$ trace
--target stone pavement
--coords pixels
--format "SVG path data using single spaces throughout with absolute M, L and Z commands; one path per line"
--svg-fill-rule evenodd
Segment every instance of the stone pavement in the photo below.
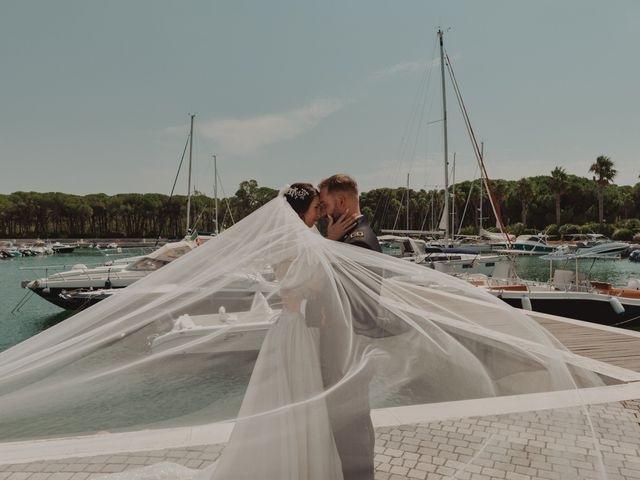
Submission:
M 606 471 L 609 480 L 640 479 L 640 401 L 634 401 L 587 406 L 595 430 L 600 440 L 600 456 L 594 446 L 593 438 L 577 409 L 567 410 L 560 409 L 495 416 L 475 417 L 447 420 L 422 424 L 376 428 L 376 480 L 420 479 L 495 480 L 562 480 L 603 478 L 598 472 Z M 87 480 L 164 461 L 175 463 L 194 469 L 201 469 L 215 461 L 224 448 L 223 444 L 176 449 L 78 458 L 22 464 L 0 465 L 0 480 Z M 622 422 L 626 427 L 619 430 Z M 599 464 L 602 457 L 604 465 Z

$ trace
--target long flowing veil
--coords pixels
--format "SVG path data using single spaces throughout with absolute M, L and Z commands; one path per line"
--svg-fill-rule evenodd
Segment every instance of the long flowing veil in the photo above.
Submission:
M 419 265 L 327 239 L 303 224 L 281 195 L 223 233 L 103 302 L 0 354 L 0 472 L 3 452 L 12 452 L 13 462 L 162 451 L 165 455 L 145 457 L 170 477 L 237 478 L 342 478 L 341 468 L 352 461 L 349 444 L 376 442 L 371 461 L 380 474 L 422 478 L 617 478 L 623 468 L 638 472 L 638 426 L 618 403 L 592 393 L 606 391 L 607 383 L 528 316 L 467 283 Z M 186 470 L 189 450 L 198 445 L 210 461 Z M 375 432 L 352 423 L 355 417 L 370 416 Z M 135 470 L 120 475 L 135 479 Z

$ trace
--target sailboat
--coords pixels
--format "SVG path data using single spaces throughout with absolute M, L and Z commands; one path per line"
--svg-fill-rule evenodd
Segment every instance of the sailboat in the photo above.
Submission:
M 439 29 L 438 36 L 440 48 L 442 97 L 444 160 L 444 207 L 440 222 L 439 229 L 444 231 L 444 242 L 433 242 L 429 244 L 413 239 L 391 235 L 387 235 L 379 237 L 383 250 L 395 256 L 417 263 L 422 264 L 446 273 L 456 274 L 481 273 L 490 276 L 497 264 L 503 259 L 498 255 L 482 256 L 478 253 L 474 254 L 464 250 L 458 251 L 453 245 L 452 222 L 452 214 L 455 207 L 449 201 L 449 177 L 447 109 L 445 79 L 445 57 L 443 41 L 443 32 Z M 472 142 L 478 154 L 477 144 L 472 136 Z M 486 188 L 490 192 L 490 185 L 485 177 Z M 465 120 L 470 128 L 469 118 L 465 115 Z M 459 100 L 460 96 L 456 85 L 454 84 Z M 481 155 L 478 160 L 481 165 L 482 161 Z M 484 170 L 483 163 L 480 170 Z M 499 218 L 497 212 L 495 218 Z M 464 108 L 462 113 L 466 114 Z
M 114 295 L 121 289 L 130 285 L 176 259 L 188 253 L 202 243 L 210 238 L 206 236 L 201 237 L 195 232 L 191 233 L 191 177 L 192 167 L 194 119 L 196 115 L 190 114 L 188 195 L 187 202 L 186 235 L 183 240 L 166 244 L 150 254 L 121 260 L 117 263 L 93 268 L 89 268 L 81 264 L 76 265 L 70 270 L 57 273 L 30 281 L 23 281 L 21 286 L 30 290 L 46 300 L 64 309 L 77 310 L 86 308 Z

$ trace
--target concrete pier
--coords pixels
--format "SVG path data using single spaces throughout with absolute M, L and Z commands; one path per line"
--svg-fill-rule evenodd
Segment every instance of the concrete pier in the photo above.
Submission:
M 560 392 L 445 403 L 441 404 L 373 410 L 372 416 L 376 430 L 376 480 L 412 479 L 513 480 L 537 479 L 556 480 L 601 478 L 604 471 L 610 480 L 640 478 L 640 333 L 529 312 L 530 316 L 556 336 L 571 352 L 570 362 L 589 368 L 610 380 L 611 385 L 580 391 L 600 442 L 594 446 L 593 436 L 575 416 L 575 408 L 567 410 L 573 400 L 570 394 Z M 54 444 L 43 441 L 41 452 L 49 451 L 48 458 L 35 459 L 19 454 L 19 446 L 13 449 L 0 445 L 0 480 L 86 480 L 166 461 L 194 469 L 202 469 L 214 462 L 222 452 L 230 430 L 228 426 L 226 431 L 194 431 L 182 436 L 174 435 L 172 448 L 117 451 L 102 447 L 101 454 L 91 454 L 91 446 L 83 441 Z M 621 419 L 627 428 L 619 429 Z

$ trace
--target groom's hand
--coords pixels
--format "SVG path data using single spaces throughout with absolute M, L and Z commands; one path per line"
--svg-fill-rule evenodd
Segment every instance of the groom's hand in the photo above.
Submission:
M 336 221 L 331 216 L 327 216 L 327 238 L 333 240 L 341 240 L 346 233 L 356 225 L 357 214 L 351 214 L 348 208 Z

